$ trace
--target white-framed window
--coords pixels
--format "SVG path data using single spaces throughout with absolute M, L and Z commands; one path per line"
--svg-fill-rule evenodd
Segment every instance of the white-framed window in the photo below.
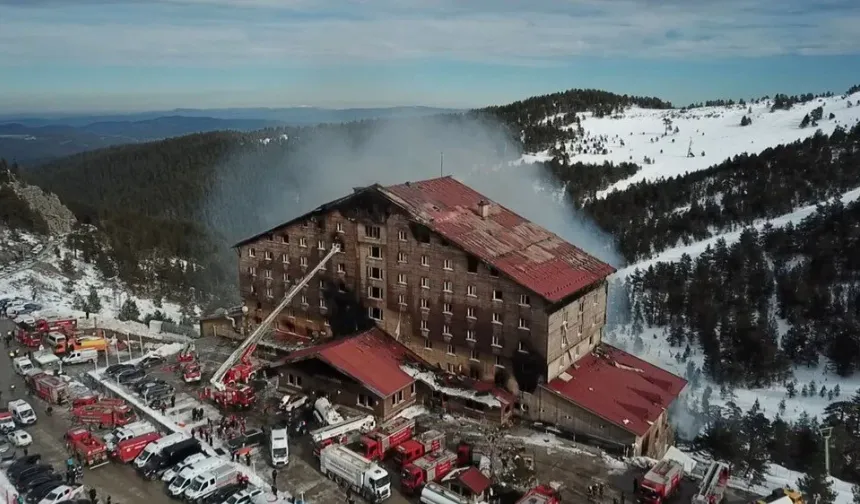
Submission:
M 429 300 L 424 298 L 421 298 L 420 301 L 420 308 L 423 309 L 429 309 Z
M 399 230 L 398 233 L 398 239 L 401 241 L 407 241 L 407 232 L 404 230 Z
M 248 256 L 251 257 L 256 257 L 256 251 L 254 247 L 248 249 Z
M 322 251 L 326 250 L 326 245 L 324 240 L 318 240 L 318 243 L 317 248 Z
M 284 234 L 280 235 L 281 244 L 288 244 L 290 243 L 289 236 L 288 234 Z
M 307 296 L 303 294 L 300 298 L 300 303 L 303 305 L 307 305 L 308 303 Z
M 319 290 L 323 291 L 326 290 L 326 284 L 325 280 L 320 279 L 318 282 L 318 286 Z
M 265 250 L 264 255 L 265 260 L 270 261 L 273 259 L 273 252 L 271 251 L 266 251 Z
M 336 232 L 341 233 L 345 232 L 344 231 L 343 224 L 342 222 L 337 222 L 336 225 Z
M 365 236 L 369 238 L 379 239 L 381 235 L 381 230 L 379 226 L 375 226 L 365 225 Z
M 495 324 L 502 324 L 502 317 L 500 313 L 493 312 L 492 317 L 492 322 Z
M 455 371 L 454 365 L 451 363 L 447 363 L 447 372 L 453 374 Z
M 269 286 L 266 290 L 266 295 L 268 298 L 272 298 L 273 296 L 273 289 L 270 287 Z
M 453 312 L 453 305 L 450 303 L 443 303 L 443 313 L 448 314 L 454 313 Z
M 402 294 L 399 294 L 398 297 L 398 304 L 401 305 L 405 306 L 407 304 L 406 301 L 406 296 Z
M 357 405 L 367 408 L 373 408 L 373 400 L 371 396 L 363 394 L 358 394 L 357 399 Z
M 422 277 L 420 282 L 421 288 L 425 289 L 429 289 L 430 287 L 430 281 L 428 277 Z
M 452 265 L 453 263 L 451 259 L 445 259 L 443 263 L 443 269 L 451 271 L 452 269 L 453 271 L 453 267 Z
M 432 341 L 429 339 L 425 339 L 424 342 L 424 348 L 427 349 L 432 349 Z
M 519 297 L 519 304 L 522 306 L 530 306 L 530 296 L 525 294 L 521 294 Z
M 248 269 L 248 274 L 253 277 L 256 276 L 256 267 L 252 266 L 249 266 Z
M 448 344 L 447 347 L 447 354 L 450 355 L 456 355 L 456 353 L 455 348 L 453 344 Z
M 443 328 L 442 331 L 443 335 L 449 336 L 451 335 L 450 326 L 446 324 L 442 326 L 444 327 Z
M 272 270 L 267 269 L 265 270 L 264 271 L 264 277 L 267 279 L 271 279 L 272 277 Z
M 325 309 L 327 306 L 325 298 L 322 298 L 322 296 L 319 300 L 319 308 Z
M 398 259 L 397 259 L 399 263 L 407 263 L 407 254 L 404 252 L 398 252 Z
M 305 248 L 307 247 L 307 238 L 305 237 L 300 237 L 299 241 L 299 245 L 300 247 Z
M 368 316 L 372 319 L 378 321 L 384 320 L 383 319 L 383 312 L 381 308 L 375 307 L 369 307 L 368 310 Z
M 427 267 L 429 267 L 429 259 L 427 255 L 422 255 L 421 258 L 421 265 Z
M 383 294 L 382 289 L 381 287 L 373 286 L 368 286 L 368 297 L 372 299 L 375 299 L 379 300 L 383 299 Z
M 345 273 L 346 271 L 345 264 L 343 263 L 338 263 L 337 266 L 337 272 L 340 273 Z
M 518 344 L 517 351 L 520 352 L 527 353 L 528 351 L 525 345 L 521 340 Z
M 398 275 L 398 284 L 405 285 L 407 284 L 407 278 L 406 274 L 401 273 L 399 274 Z
M 287 377 L 287 383 L 292 386 L 299 388 L 303 387 L 302 386 L 302 377 L 297 375 L 292 374 L 288 374 Z
M 530 329 L 529 320 L 521 317 L 518 322 L 518 328 L 521 329 L 526 330 Z
M 468 285 L 467 288 L 467 296 L 473 297 L 477 297 L 477 290 L 476 286 L 472 285 Z
M 470 360 L 474 361 L 478 361 L 479 359 L 479 353 L 477 350 L 473 349 L 471 350 L 470 351 Z
M 423 330 L 429 330 L 428 320 L 421 320 L 420 323 L 420 329 Z
M 371 246 L 370 249 L 369 253 L 369 257 L 372 259 L 381 259 L 382 257 L 381 251 L 381 247 L 377 246 Z
M 453 283 L 450 281 L 444 281 L 443 284 L 443 291 L 446 292 L 453 292 Z
M 378 267 L 367 267 L 368 276 L 370 279 L 377 280 L 382 280 L 383 276 L 382 269 Z
M 290 283 L 291 279 L 289 274 L 285 272 L 282 276 L 282 279 L 284 283 Z
M 469 341 L 476 341 L 476 335 L 475 331 L 470 329 L 471 330 L 467 330 L 466 335 L 466 340 Z
M 475 307 L 467 307 L 467 312 L 466 314 L 467 318 L 474 319 L 476 318 L 476 311 Z
M 493 335 L 492 338 L 491 345 L 495 347 L 501 347 L 501 340 L 499 336 L 497 335 Z
M 505 367 L 502 360 L 502 357 L 497 355 L 495 358 L 495 367 L 499 368 L 503 368 Z
M 289 264 L 290 262 L 288 254 L 284 253 L 282 254 L 281 255 L 281 259 L 283 264 Z
M 503 291 L 501 290 L 497 289 L 493 290 L 493 301 L 503 301 Z
M 301 257 L 300 260 L 300 266 L 305 267 L 309 266 L 308 265 L 308 258 L 306 257 Z

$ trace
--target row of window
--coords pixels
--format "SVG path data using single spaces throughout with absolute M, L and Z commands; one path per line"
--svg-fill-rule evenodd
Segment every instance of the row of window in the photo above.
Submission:
M 368 307 L 368 315 L 371 319 L 382 322 L 384 315 L 383 309 L 376 307 Z M 519 316 L 518 321 L 518 328 L 522 330 L 530 330 L 530 320 Z M 493 324 L 503 325 L 504 323 L 502 314 L 497 312 L 493 312 L 491 320 Z M 467 307 L 467 313 L 466 318 L 469 320 L 477 320 L 475 307 Z M 444 303 L 443 308 L 443 314 L 452 314 L 453 306 L 449 303 Z M 429 322 L 426 320 L 420 320 L 420 328 L 423 332 L 429 330 Z M 421 299 L 421 308 L 429 311 L 429 301 L 425 299 Z M 443 335 L 451 335 L 450 326 L 445 324 L 443 328 Z M 470 330 L 467 333 L 467 340 L 474 340 L 474 331 Z M 405 297 L 400 294 L 400 304 L 405 305 Z
M 336 270 L 338 274 L 346 274 L 346 268 L 344 263 L 336 263 Z M 263 269 L 263 277 L 266 279 L 273 279 L 273 273 L 271 269 Z M 248 266 L 248 274 L 252 277 L 257 277 L 257 268 L 254 266 Z M 291 283 L 291 276 L 285 271 L 282 275 L 282 280 L 287 283 Z M 307 267 L 308 265 L 307 257 L 300 257 L 300 266 Z M 325 271 L 328 269 L 323 265 L 320 269 L 320 271 Z M 289 264 L 287 261 L 285 264 Z
M 480 362 L 480 352 L 474 349 L 469 349 L 469 361 Z M 457 348 L 452 344 L 447 344 L 446 354 L 450 356 L 457 356 Z M 495 367 L 504 368 L 504 357 L 496 355 L 495 358 Z M 424 340 L 424 349 L 429 350 L 433 350 L 433 342 L 430 340 Z M 454 364 L 449 363 L 447 367 L 447 371 L 452 373 L 456 372 L 455 369 Z M 520 342 L 520 347 L 518 351 L 525 353 L 527 352 Z
M 383 281 L 384 275 L 382 268 L 369 266 L 367 268 L 367 275 L 369 279 Z M 498 302 L 504 302 L 504 292 L 500 289 L 494 289 L 492 292 L 492 300 Z M 443 279 L 442 286 L 442 292 L 454 293 L 453 281 Z M 474 298 L 478 298 L 477 286 L 473 285 L 467 285 L 466 290 L 466 295 Z M 518 302 L 520 306 L 530 306 L 530 296 L 525 294 L 520 294 Z M 429 277 L 420 277 L 420 287 L 423 289 L 431 289 L 431 281 Z M 408 275 L 404 273 L 398 273 L 397 283 L 400 285 L 408 285 Z

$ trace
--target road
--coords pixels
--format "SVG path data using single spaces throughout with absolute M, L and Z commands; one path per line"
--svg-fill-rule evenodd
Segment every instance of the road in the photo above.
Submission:
M 62 470 L 67 456 L 62 439 L 64 434 L 70 427 L 67 410 L 56 409 L 51 417 L 45 413 L 46 403 L 37 398 L 27 396 L 22 379 L 13 372 L 8 352 L 4 350 L 4 354 L 0 359 L 7 361 L 0 364 L 0 386 L 3 408 L 11 398 L 24 398 L 34 407 L 38 417 L 38 423 L 26 429 L 33 438 L 33 444 L 29 449 L 29 453 L 40 453 L 45 461 Z M 160 504 L 175 503 L 164 493 L 161 482 L 146 482 L 136 475 L 132 467 L 113 463 L 91 470 L 85 470 L 83 481 L 86 486 L 96 488 L 100 496 L 111 496 L 114 504 L 130 504 L 137 503 Z M 4 334 L 8 331 L 14 329 L 14 324 L 7 319 L 0 319 L 0 334 Z M 10 390 L 10 386 L 14 383 L 16 387 L 15 396 Z

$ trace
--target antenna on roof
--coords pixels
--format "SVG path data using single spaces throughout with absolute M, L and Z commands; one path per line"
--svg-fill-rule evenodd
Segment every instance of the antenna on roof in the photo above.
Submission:
M 442 151 L 440 151 L 440 177 L 443 177 L 444 175 L 444 168 L 443 170 L 444 164 L 444 152 Z

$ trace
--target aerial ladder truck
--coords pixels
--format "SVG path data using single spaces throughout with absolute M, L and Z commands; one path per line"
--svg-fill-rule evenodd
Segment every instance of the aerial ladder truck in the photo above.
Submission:
M 215 372 L 210 381 L 210 386 L 205 388 L 202 393 L 203 398 L 212 400 L 223 409 L 234 408 L 249 408 L 256 402 L 256 391 L 247 383 L 255 378 L 257 370 L 256 365 L 251 361 L 251 357 L 261 339 L 271 333 L 271 327 L 273 322 L 290 303 L 293 299 L 310 281 L 340 250 L 340 244 L 333 244 L 330 251 L 298 282 L 289 290 L 284 298 L 225 361 Z
M 721 504 L 723 500 L 727 487 L 730 474 L 730 469 L 727 463 L 717 461 L 713 461 L 706 471 L 697 493 L 691 500 L 692 504 Z

